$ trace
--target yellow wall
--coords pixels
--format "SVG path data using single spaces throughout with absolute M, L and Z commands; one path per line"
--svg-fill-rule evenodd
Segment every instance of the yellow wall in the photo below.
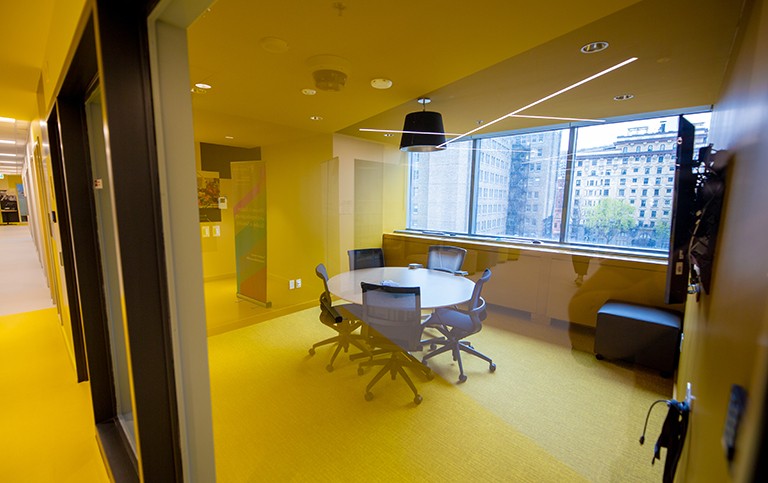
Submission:
M 18 175 L 14 175 L 6 174 L 3 179 L 0 179 L 0 190 L 6 191 L 9 194 L 16 196 L 18 195 L 17 190 L 17 184 L 22 184 L 22 178 Z
M 236 276 L 235 245 L 234 220 L 231 198 L 232 184 L 232 179 L 220 179 L 220 194 L 228 198 L 229 202 L 226 209 L 221 210 L 221 222 L 201 222 L 201 241 L 203 260 L 203 271 L 205 280 L 213 280 Z M 214 231 L 218 226 L 220 235 L 216 237 Z M 204 236 L 204 231 L 207 226 L 208 237 Z
M 267 297 L 275 309 L 315 301 L 322 290 L 322 284 L 315 274 L 314 269 L 317 264 L 324 261 L 326 241 L 325 228 L 327 222 L 321 201 L 323 197 L 323 164 L 333 158 L 332 135 L 318 135 L 313 137 L 287 143 L 262 147 L 262 158 L 266 163 L 267 189 Z M 289 290 L 289 280 L 302 279 L 302 288 Z
M 349 269 L 346 251 L 353 248 L 365 248 L 355 246 L 354 208 L 355 204 L 355 160 L 361 160 L 382 163 L 382 189 L 383 193 L 380 234 L 406 227 L 406 198 L 405 193 L 407 185 L 407 155 L 394 146 L 367 141 L 343 135 L 334 135 L 333 140 L 334 155 L 338 160 L 339 168 L 338 181 L 339 189 L 338 196 L 339 242 L 337 258 L 338 266 L 329 263 L 329 275 Z
M 47 41 L 44 62 L 42 66 L 42 99 L 43 103 L 41 117 L 46 119 L 60 88 L 78 44 L 77 40 L 84 29 L 90 12 L 90 2 L 86 0 L 70 0 L 63 2 L 54 2 L 53 20 L 50 25 Z
M 405 204 L 406 168 L 404 156 L 397 148 L 338 135 L 318 135 L 297 141 L 262 147 L 262 159 L 267 165 L 267 263 L 268 277 L 267 297 L 274 311 L 292 307 L 299 309 L 315 302 L 323 286 L 313 270 L 318 263 L 325 263 L 331 275 L 347 269 L 346 250 L 353 248 L 354 160 L 359 159 L 383 163 L 383 190 L 386 195 L 379 233 L 405 227 Z M 221 236 L 202 238 L 204 276 L 207 281 L 236 275 L 232 203 L 222 213 L 222 222 L 201 223 L 201 228 L 208 225 L 211 236 L 215 225 L 221 226 Z M 227 196 L 231 191 L 231 180 L 221 179 L 221 194 Z M 302 279 L 302 288 L 289 289 L 289 280 Z M 198 146 L 198 171 L 200 167 Z
M 748 480 L 747 469 L 751 466 L 749 449 L 756 439 L 764 403 L 766 372 L 766 342 L 768 338 L 766 315 L 768 296 L 768 257 L 765 250 L 768 238 L 768 191 L 764 188 L 768 175 L 768 94 L 768 6 L 764 0 L 748 1 L 747 17 L 741 29 L 742 38 L 734 53 L 721 97 L 714 109 L 710 139 L 716 149 L 727 151 L 731 159 L 727 177 L 726 200 L 722 217 L 710 294 L 703 294 L 697 303 L 693 296 L 688 300 L 685 322 L 685 337 L 677 385 L 678 394 L 684 394 L 685 383 L 690 381 L 695 398 L 687 444 L 688 451 L 681 463 L 678 481 L 715 482 Z M 741 426 L 734 467 L 729 471 L 721 441 L 732 383 L 744 386 L 749 394 L 749 405 Z

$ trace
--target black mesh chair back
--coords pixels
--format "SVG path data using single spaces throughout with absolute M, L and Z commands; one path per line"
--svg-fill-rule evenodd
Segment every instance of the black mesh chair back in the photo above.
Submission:
M 414 394 L 414 403 L 418 405 L 423 400 L 406 369 L 420 373 L 430 379 L 434 377 L 430 369 L 413 356 L 410 351 L 420 350 L 423 327 L 421 316 L 420 287 L 398 287 L 370 284 L 362 282 L 363 304 L 363 322 L 366 326 L 367 340 L 374 356 L 384 356 L 379 358 L 372 357 L 369 361 L 362 362 L 359 366 L 358 373 L 363 374 L 366 367 L 382 366 L 366 387 L 365 398 L 369 401 L 373 399 L 372 387 L 385 375 L 390 374 L 393 380 L 398 376 L 410 387 Z
M 483 285 L 491 278 L 491 271 L 487 267 L 480 278 L 475 284 L 472 295 L 468 303 L 468 313 L 473 323 L 473 328 L 471 333 L 476 333 L 481 329 L 483 320 L 487 318 L 486 304 L 484 299 L 481 296 Z
M 354 333 L 362 324 L 359 319 L 362 312 L 362 307 L 356 304 L 347 304 L 333 305 L 332 297 L 328 287 L 328 276 L 326 267 L 321 263 L 316 266 L 316 275 L 323 281 L 324 289 L 319 298 L 320 313 L 319 320 L 325 325 L 336 331 L 337 335 L 315 343 L 309 350 L 309 355 L 314 355 L 318 347 L 329 345 L 334 345 L 335 349 L 326 368 L 329 372 L 333 371 L 334 362 L 341 351 L 348 352 L 350 346 L 358 347 L 363 354 L 369 354 L 368 348 L 364 343 L 365 339 L 363 335 Z
M 467 274 L 463 272 L 461 270 L 467 251 L 466 249 L 460 247 L 440 245 L 431 245 L 428 250 L 427 268 L 430 269 L 443 271 L 451 273 L 456 273 Z
M 379 336 L 407 351 L 418 350 L 420 346 L 421 335 L 423 328 L 421 324 L 420 287 L 395 287 L 372 284 L 361 282 L 363 297 L 363 322 L 371 329 L 375 330 L 374 337 Z
M 354 249 L 348 251 L 349 265 L 350 270 L 355 270 L 367 268 L 385 267 L 383 250 L 380 248 L 367 248 L 365 249 Z
M 330 299 L 330 293 L 328 285 L 328 279 L 329 279 L 328 275 L 327 270 L 324 264 L 321 263 L 316 266 L 316 274 L 323 282 L 325 292 Z

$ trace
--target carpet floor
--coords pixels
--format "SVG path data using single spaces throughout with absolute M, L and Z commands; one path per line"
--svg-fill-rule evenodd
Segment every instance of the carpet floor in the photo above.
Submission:
M 499 369 L 490 374 L 487 363 L 467 355 L 464 359 L 468 382 L 456 384 L 458 369 L 449 355 L 438 356 L 429 364 L 439 376 L 430 381 L 415 375 L 414 380 L 424 401 L 417 407 L 406 383 L 386 377 L 374 388 L 375 399 L 366 402 L 363 391 L 373 372 L 358 376 L 357 365 L 342 354 L 329 374 L 325 368 L 333 348 L 325 345 L 312 357 L 306 351 L 312 344 L 333 334 L 317 320 L 318 309 L 310 309 L 211 337 L 209 341 L 216 461 L 219 482 L 279 481 L 555 481 L 644 482 L 661 480 L 662 465 L 651 466 L 652 446 L 663 419 L 662 410 L 652 414 L 646 447 L 638 444 L 647 408 L 654 400 L 671 397 L 672 382 L 638 367 L 596 360 L 590 352 L 573 348 L 590 344 L 590 334 L 531 322 L 521 315 L 492 309 L 483 331 L 471 338 L 477 349 L 493 357 Z

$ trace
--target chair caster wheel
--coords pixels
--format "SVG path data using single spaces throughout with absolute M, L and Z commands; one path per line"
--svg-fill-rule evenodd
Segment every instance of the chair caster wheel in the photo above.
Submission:
M 365 399 L 366 401 L 370 401 L 374 398 L 373 393 L 370 392 L 366 392 L 365 395 Z
M 599 360 L 604 360 L 604 356 L 601 354 L 595 354 L 596 359 Z
M 329 372 L 333 372 L 334 368 L 334 367 L 330 364 L 326 366 L 326 370 Z
M 362 367 L 359 367 L 357 370 L 358 375 L 363 375 L 365 371 L 364 370 Z
M 422 402 L 423 399 L 422 396 L 417 394 L 414 398 L 414 402 L 417 406 L 418 405 Z
M 315 350 L 314 348 L 310 348 L 309 351 L 308 351 L 310 355 L 315 355 Z
M 435 376 L 433 371 L 430 370 L 430 371 L 426 373 L 426 377 L 428 381 L 429 381 L 433 380 Z
M 424 366 L 428 366 L 428 359 L 424 358 L 423 358 L 421 362 Z
M 491 373 L 495 372 L 496 368 L 496 364 L 494 363 L 490 363 L 489 369 Z
M 434 350 L 438 347 L 437 346 L 435 343 L 431 343 L 430 346 L 430 350 Z
M 463 383 L 467 380 L 467 376 L 465 374 L 461 374 L 459 377 L 459 383 Z

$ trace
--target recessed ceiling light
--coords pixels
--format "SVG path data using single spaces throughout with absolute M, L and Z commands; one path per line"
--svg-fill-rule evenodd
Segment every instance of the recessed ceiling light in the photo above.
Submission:
M 384 78 L 376 78 L 371 80 L 371 86 L 376 89 L 387 89 L 391 88 L 393 84 L 392 80 Z
M 211 85 L 204 83 L 196 83 L 195 86 L 196 87 L 200 89 L 207 90 L 211 89 L 212 87 Z
M 314 121 L 322 121 L 323 119 L 323 117 L 314 115 L 316 116 L 310 116 L 310 119 Z
M 602 41 L 594 41 L 596 42 L 591 42 L 581 47 L 580 52 L 587 54 L 600 52 L 608 48 L 609 45 L 608 42 Z
M 386 137 L 394 137 L 394 134 L 392 133 L 384 133 L 383 136 Z
M 613 99 L 617 101 L 623 101 L 628 100 L 634 98 L 634 95 L 632 94 L 624 94 L 615 96 L 614 97 Z
M 289 49 L 288 43 L 284 40 L 276 37 L 265 37 L 259 40 L 259 44 L 264 50 L 268 52 L 277 54 L 284 53 Z
M 227 135 L 226 137 L 225 135 L 225 139 L 231 140 L 235 138 L 232 136 Z
M 309 96 L 312 96 L 316 94 L 318 92 L 314 89 L 310 88 L 306 88 L 301 90 L 302 94 Z

